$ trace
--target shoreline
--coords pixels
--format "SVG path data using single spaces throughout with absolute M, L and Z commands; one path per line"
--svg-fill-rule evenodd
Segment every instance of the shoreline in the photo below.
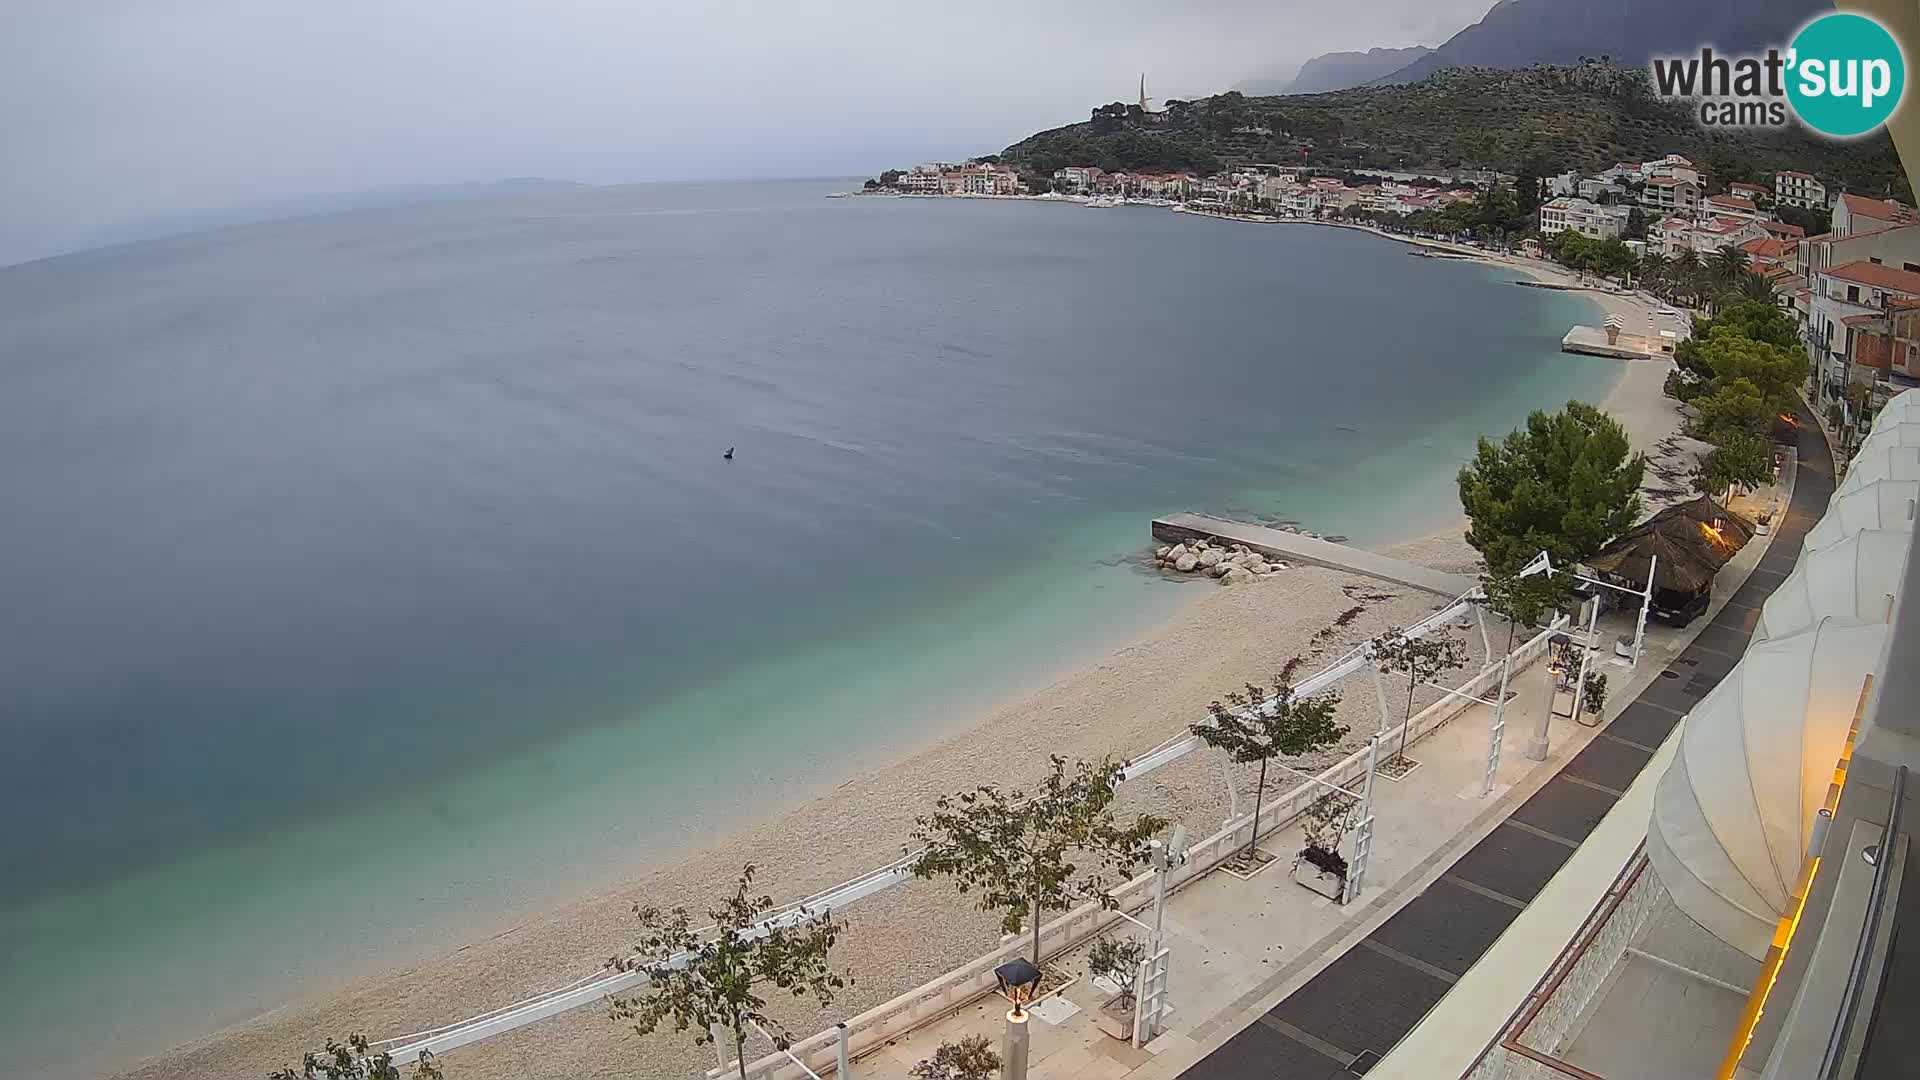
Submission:
M 300 1051 L 357 1030 L 379 1038 L 464 1017 L 587 974 L 612 949 L 632 939 L 631 899 L 698 907 L 727 886 L 746 857 L 764 866 L 759 883 L 778 899 L 796 897 L 851 877 L 893 857 L 915 813 L 924 812 L 934 796 L 981 782 L 1019 783 L 1052 751 L 1074 756 L 1139 754 L 1202 714 L 1206 700 L 1238 682 L 1263 679 L 1276 657 L 1305 648 L 1311 636 L 1362 595 L 1383 595 L 1331 647 L 1336 649 L 1431 610 L 1433 598 L 1328 570 L 1296 568 L 1249 588 L 1199 587 L 1169 615 L 1118 646 L 1067 659 L 1015 687 L 993 688 L 949 728 L 884 752 L 863 755 L 839 782 L 825 781 L 769 806 L 718 837 L 703 836 L 668 860 L 616 872 L 617 882 L 479 929 L 460 946 L 270 1011 L 129 1067 L 136 1076 L 259 1074 L 298 1061 Z M 945 885 L 914 883 L 849 908 L 853 926 L 843 947 L 862 984 L 832 1011 L 842 1016 L 902 991 L 994 945 L 992 920 L 971 910 Z M 669 1036 L 637 1041 L 591 1007 L 449 1054 L 453 1076 L 578 1076 L 618 1070 L 654 1075 L 710 1065 L 711 1055 Z M 1203 824 L 1225 815 L 1218 764 L 1196 756 L 1123 793 L 1122 806 L 1151 806 Z M 1621 364 L 1603 408 L 1641 407 L 1653 432 L 1660 408 L 1677 419 L 1654 377 L 1650 406 L 1644 377 L 1659 365 L 1570 356 L 1572 362 Z M 1473 562 L 1456 516 L 1442 529 L 1383 548 L 1416 561 L 1456 570 Z M 1357 731 L 1367 703 L 1356 701 L 1342 715 Z M 818 1023 L 795 1017 L 796 1034 L 811 1034 Z

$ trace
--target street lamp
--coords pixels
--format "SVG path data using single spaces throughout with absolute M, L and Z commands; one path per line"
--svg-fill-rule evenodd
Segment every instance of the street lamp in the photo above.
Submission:
M 1023 957 L 1017 957 L 997 967 L 995 972 L 999 993 L 1012 1004 L 1014 1013 L 1024 1014 L 1024 1006 L 1032 1002 L 1036 996 L 1042 977 L 1041 970 Z
M 1017 957 L 997 967 L 995 973 L 1000 994 L 1013 1006 L 1006 1016 L 1007 1024 L 1001 1076 L 1003 1080 L 1026 1080 L 1029 1055 L 1029 1037 L 1028 1018 L 1024 1007 L 1037 996 L 1042 974 L 1039 968 L 1024 958 Z

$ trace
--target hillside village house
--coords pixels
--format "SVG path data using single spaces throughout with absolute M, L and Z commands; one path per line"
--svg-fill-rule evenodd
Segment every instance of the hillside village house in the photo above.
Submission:
M 942 178 L 940 173 L 923 172 L 917 169 L 912 172 L 901 175 L 894 184 L 899 190 L 911 194 L 936 195 L 942 193 Z
M 1668 176 L 1656 176 L 1646 181 L 1640 195 L 1640 203 L 1654 213 L 1690 216 L 1696 212 L 1700 203 L 1702 189 L 1697 180 Z
M 1832 235 L 1837 238 L 1882 231 L 1902 225 L 1912 224 L 1915 220 L 1913 211 L 1897 202 L 1876 199 L 1854 194 L 1843 194 L 1832 204 Z
M 1576 194 L 1580 197 L 1592 201 L 1597 200 L 1604 194 L 1610 194 L 1617 199 L 1624 198 L 1627 192 L 1624 182 L 1599 178 L 1589 178 L 1578 181 Z
M 1827 194 L 1824 185 L 1808 173 L 1795 171 L 1779 171 L 1774 176 L 1776 202 L 1783 205 L 1812 209 L 1824 209 L 1827 205 Z
M 1852 381 L 1860 382 L 1870 377 L 1878 384 L 1887 384 L 1885 390 L 1875 397 L 1883 397 L 1920 384 L 1920 300 L 1896 297 L 1880 314 L 1849 317 L 1847 322 L 1851 335 L 1850 373 L 1860 375 Z
M 1708 217 L 1699 221 L 1675 215 L 1663 219 L 1649 230 L 1649 247 L 1669 258 L 1689 251 L 1704 258 L 1723 248 L 1740 246 L 1750 241 L 1768 236 L 1767 231 L 1757 222 L 1725 217 Z
M 1739 245 L 1739 250 L 1747 256 L 1749 268 L 1764 275 L 1780 270 L 1792 271 L 1796 252 L 1796 245 L 1791 241 L 1770 235 L 1748 240 Z
M 1891 356 L 1880 351 L 1886 344 L 1881 341 L 1863 343 L 1856 338 L 1867 331 L 1881 337 L 1880 329 L 1892 311 L 1920 303 L 1920 271 L 1902 269 L 1864 260 L 1833 266 L 1815 273 L 1810 279 L 1813 292 L 1810 348 L 1817 365 L 1824 396 L 1840 399 L 1850 384 L 1875 382 L 1883 371 L 1891 375 Z
M 1771 197 L 1767 188 L 1757 184 L 1735 182 L 1728 185 L 1728 194 L 1745 199 L 1756 204 L 1760 203 L 1763 199 Z
M 1708 216 L 1724 217 L 1759 222 L 1765 215 L 1751 199 L 1730 193 L 1710 196 L 1705 199 L 1701 208 L 1701 214 Z
M 1539 212 L 1539 231 L 1546 236 L 1569 230 L 1594 239 L 1607 239 L 1620 237 L 1626 226 L 1629 208 L 1618 206 L 1602 206 L 1584 199 L 1564 196 L 1552 199 L 1542 205 Z
M 1670 179 L 1686 181 L 1698 185 L 1701 181 L 1700 174 L 1689 159 L 1677 154 L 1670 154 L 1660 159 L 1641 163 L 1639 169 L 1641 177 L 1649 182 L 1656 179 Z

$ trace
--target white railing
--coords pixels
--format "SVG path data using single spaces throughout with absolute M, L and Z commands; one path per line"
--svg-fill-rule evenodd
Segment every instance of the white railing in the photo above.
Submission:
M 440 1054 L 600 1000 L 642 984 L 646 977 L 640 970 L 594 972 L 566 984 L 461 1021 L 373 1042 L 374 1048 L 388 1051 L 396 1061 L 411 1062 L 423 1051 Z M 766 917 L 760 925 L 768 927 L 791 923 L 824 910 L 838 910 L 851 903 L 911 879 L 912 854 L 800 901 Z M 1205 745 L 1195 736 L 1185 731 L 1125 763 L 1118 779 L 1123 783 L 1166 765 Z M 1373 666 L 1367 644 L 1352 649 L 1298 685 L 1295 692 L 1303 697 L 1331 687 L 1350 675 Z M 1477 587 L 1402 632 L 1409 638 L 1421 637 L 1476 610 L 1480 591 Z M 1322 775 L 1322 779 L 1340 774 L 1333 782 L 1348 787 L 1365 774 L 1365 747 Z M 1281 816 L 1271 822 L 1276 828 L 1291 821 L 1311 798 L 1301 794 L 1316 786 L 1308 782 L 1275 802 Z M 1471 703 L 1452 696 L 1414 717 L 1409 742 L 1445 720 L 1423 726 L 1423 719 L 1445 708 L 1446 720 Z M 1498 664 L 1483 669 L 1462 691 L 1478 698 L 1498 680 Z M 900 1013 L 912 1004 L 899 1004 L 974 967 L 970 965 L 878 1008 Z M 1514 653 L 1516 665 L 1527 663 L 1545 649 L 1545 632 Z M 1202 871 L 1193 871 L 1206 840 L 1195 846 L 1186 873 L 1176 875 L 1175 882 L 1188 881 Z M 991 968 L 1020 950 L 997 951 L 986 970 L 985 987 L 992 989 Z M 1237 842 L 1225 841 L 1207 869 L 1245 842 L 1243 837 Z M 795 1046 L 793 1052 L 810 1061 L 799 1049 L 822 1039 L 837 1040 L 837 1033 L 831 1030 Z M 1251 811 L 1210 841 L 1249 826 Z M 1084 925 L 1086 921 L 1071 913 L 1048 926 Z M 1101 911 L 1095 929 L 1102 929 L 1114 916 Z M 1052 951 L 1061 951 L 1087 936 L 1082 932 Z M 1122 888 L 1136 891 L 1140 882 L 1152 879 L 1149 873 Z M 1047 952 L 1048 927 L 1042 927 L 1042 948 Z M 1262 825 L 1267 825 L 1271 808 L 1262 811 Z M 978 997 L 978 991 L 967 991 L 965 1001 Z M 1382 733 L 1396 736 L 1400 724 Z M 684 954 L 668 962 L 684 964 Z M 971 986 L 977 975 L 960 981 Z M 753 1068 L 775 1060 L 771 1056 Z
M 896 1040 L 922 1026 L 945 1018 L 997 989 L 994 968 L 1031 948 L 1031 938 L 1015 936 L 992 952 L 843 1022 L 854 1058 Z M 1264 803 L 1259 811 L 1263 838 L 1288 826 L 1331 784 L 1349 788 L 1365 779 L 1368 747 L 1362 747 L 1316 776 Z M 1192 844 L 1185 863 L 1169 873 L 1170 892 L 1202 876 L 1246 846 L 1254 815 L 1251 809 L 1214 834 Z M 1042 957 L 1061 954 L 1106 930 L 1122 917 L 1091 901 L 1041 926 Z M 1500 669 L 1497 664 L 1486 668 L 1451 695 L 1419 712 L 1408 724 L 1408 742 L 1416 742 L 1479 702 L 1473 700 L 1498 689 Z M 833 1070 L 841 1030 L 838 1024 L 790 1046 L 793 1057 L 823 1075 Z M 798 1080 L 804 1076 L 785 1053 L 774 1053 L 748 1064 L 747 1080 Z M 1152 903 L 1154 874 L 1148 871 L 1111 891 L 1121 911 L 1136 911 Z M 1514 651 L 1512 671 L 1522 670 L 1543 655 L 1554 629 L 1549 627 Z M 1395 724 L 1382 734 L 1383 741 L 1397 737 L 1403 725 Z M 714 1070 L 709 1077 L 729 1076 Z

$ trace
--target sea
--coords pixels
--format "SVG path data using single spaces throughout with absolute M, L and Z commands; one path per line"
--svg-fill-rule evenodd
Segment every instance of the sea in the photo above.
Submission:
M 1151 517 L 1185 509 L 1282 522 L 1378 545 L 1429 533 L 1458 514 L 1452 478 L 1480 433 L 1510 430 L 1532 409 L 1605 395 L 1619 369 L 1558 353 L 1559 337 L 1596 310 L 1580 296 L 1513 287 L 1511 270 L 1408 256 L 1404 245 L 1354 231 L 1031 201 L 824 197 L 847 180 L 626 186 L 351 212 L 155 240 L 0 268 L 0 1003 L 0 1058 L 16 1076 L 84 1076 L 251 1017 L 289 999 L 459 944 L 463 935 L 591 889 L 929 739 L 1160 622 L 1212 583 L 1164 580 L 1144 564 Z

